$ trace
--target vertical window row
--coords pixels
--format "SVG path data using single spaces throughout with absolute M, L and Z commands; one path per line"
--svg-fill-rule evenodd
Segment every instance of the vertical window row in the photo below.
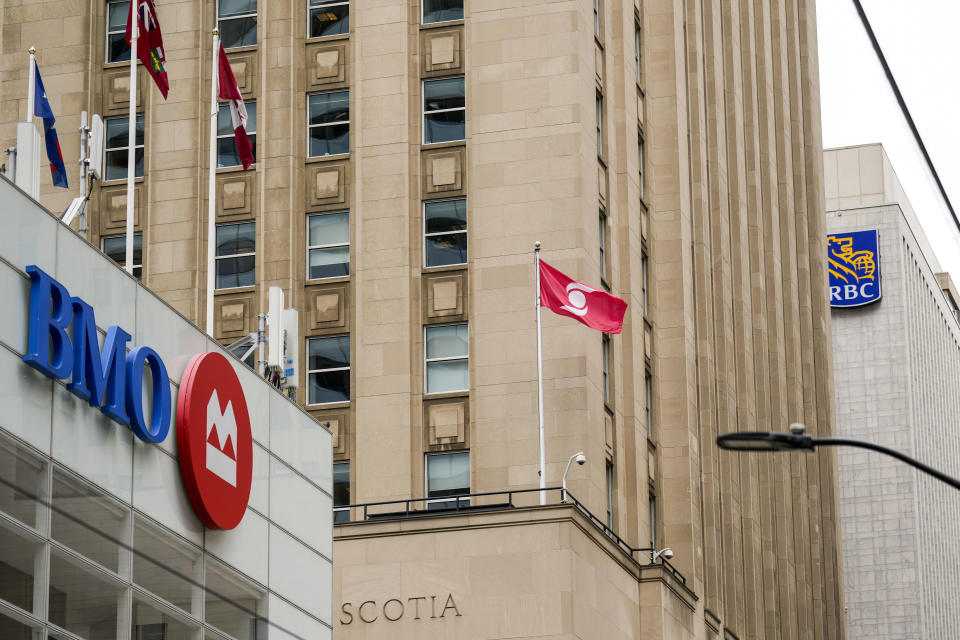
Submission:
M 598 157 L 602 157 L 604 154 L 603 131 L 604 121 L 603 117 L 604 105 L 604 99 L 602 94 L 598 89 L 596 96 L 596 135 L 597 153 Z
M 127 116 L 105 118 L 104 171 L 104 181 L 125 180 L 127 177 L 129 149 L 129 120 Z M 144 176 L 144 114 L 138 114 L 136 118 L 135 151 L 135 177 L 140 178 Z
M 107 63 L 126 62 L 130 61 L 130 47 L 125 40 L 126 25 L 130 4 L 129 0 L 111 0 L 107 5 L 106 43 L 105 50 Z
M 345 34 L 349 33 L 349 0 L 308 0 L 308 37 L 313 38 Z
M 217 0 L 217 24 L 222 45 L 226 49 L 256 45 L 258 37 L 257 30 L 257 0 Z
M 424 224 L 424 267 L 432 267 L 467 264 L 467 214 L 465 197 L 448 200 L 426 201 L 423 206 Z
M 429 326 L 425 328 L 425 351 L 426 393 L 431 394 L 469 391 L 469 343 L 467 322 L 458 324 Z
M 216 227 L 215 257 L 216 289 L 227 289 L 251 286 L 255 285 L 255 222 L 245 222 L 232 224 L 221 224 Z
M 423 144 L 429 144 L 465 140 L 465 77 L 454 77 L 423 81 Z
M 451 453 L 426 454 L 425 461 L 425 491 L 428 509 L 439 509 L 469 506 L 469 499 L 456 497 L 470 493 L 470 457 L 469 450 Z
M 126 235 L 121 235 L 105 236 L 101 238 L 101 247 L 103 252 L 112 260 L 121 267 L 126 267 Z M 133 268 L 132 273 L 138 280 L 142 279 L 142 233 L 134 233 Z
M 346 522 L 350 521 L 350 512 L 347 506 L 351 504 L 350 481 L 350 462 L 335 462 L 333 465 L 333 500 L 334 512 L 333 523 Z
M 349 89 L 337 91 L 309 94 L 307 98 L 308 152 L 309 157 L 319 157 L 331 155 L 346 154 L 350 152 L 350 138 L 349 134 L 350 116 Z
M 307 403 L 313 405 L 347 402 L 350 400 L 350 374 L 351 362 L 350 335 L 314 337 L 307 340 L 308 362 L 307 368 L 308 390 Z
M 236 146 L 236 138 L 229 104 L 224 103 L 219 106 L 217 121 L 217 167 L 221 168 L 239 166 L 243 165 Z M 246 130 L 256 162 L 256 154 L 257 104 L 255 100 L 245 100 L 244 104 L 248 117 Z
M 307 258 L 308 271 L 307 278 L 311 280 L 350 276 L 350 242 L 349 211 L 336 212 L 307 215 Z
M 607 251 L 608 219 L 605 211 L 601 206 L 599 216 L 599 257 L 601 278 L 605 285 L 608 278 Z

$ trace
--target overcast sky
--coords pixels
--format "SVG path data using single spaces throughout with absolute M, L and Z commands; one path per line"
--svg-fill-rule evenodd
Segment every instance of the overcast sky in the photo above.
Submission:
M 851 0 L 817 0 L 824 148 L 878 142 L 882 143 L 942 267 L 950 272 L 955 284 L 960 284 L 960 236 L 904 120 Z M 960 32 L 960 3 L 955 0 L 861 0 L 875 33 L 955 210 L 960 209 Z

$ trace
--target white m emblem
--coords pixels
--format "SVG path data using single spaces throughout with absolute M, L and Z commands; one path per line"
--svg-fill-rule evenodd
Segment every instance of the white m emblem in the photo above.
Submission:
M 206 443 L 206 468 L 213 473 L 236 488 L 237 460 L 236 444 L 237 440 L 237 426 L 231 401 L 221 413 L 219 398 L 215 389 L 208 403 L 207 410 Z

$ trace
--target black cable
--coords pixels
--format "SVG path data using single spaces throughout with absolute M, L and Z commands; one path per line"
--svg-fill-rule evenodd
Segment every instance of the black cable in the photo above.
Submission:
M 893 91 L 902 112 L 947 207 L 959 232 L 960 230 L 960 222 L 936 169 L 922 139 L 898 86 L 864 10 L 859 0 L 852 0 L 859 15 L 861 21 L 884 71 L 890 86 Z

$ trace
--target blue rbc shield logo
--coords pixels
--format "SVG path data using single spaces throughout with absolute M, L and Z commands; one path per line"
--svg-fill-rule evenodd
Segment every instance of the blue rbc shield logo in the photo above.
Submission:
M 881 297 L 878 232 L 871 230 L 828 235 L 828 263 L 830 298 L 830 307 L 855 307 L 877 302 Z

